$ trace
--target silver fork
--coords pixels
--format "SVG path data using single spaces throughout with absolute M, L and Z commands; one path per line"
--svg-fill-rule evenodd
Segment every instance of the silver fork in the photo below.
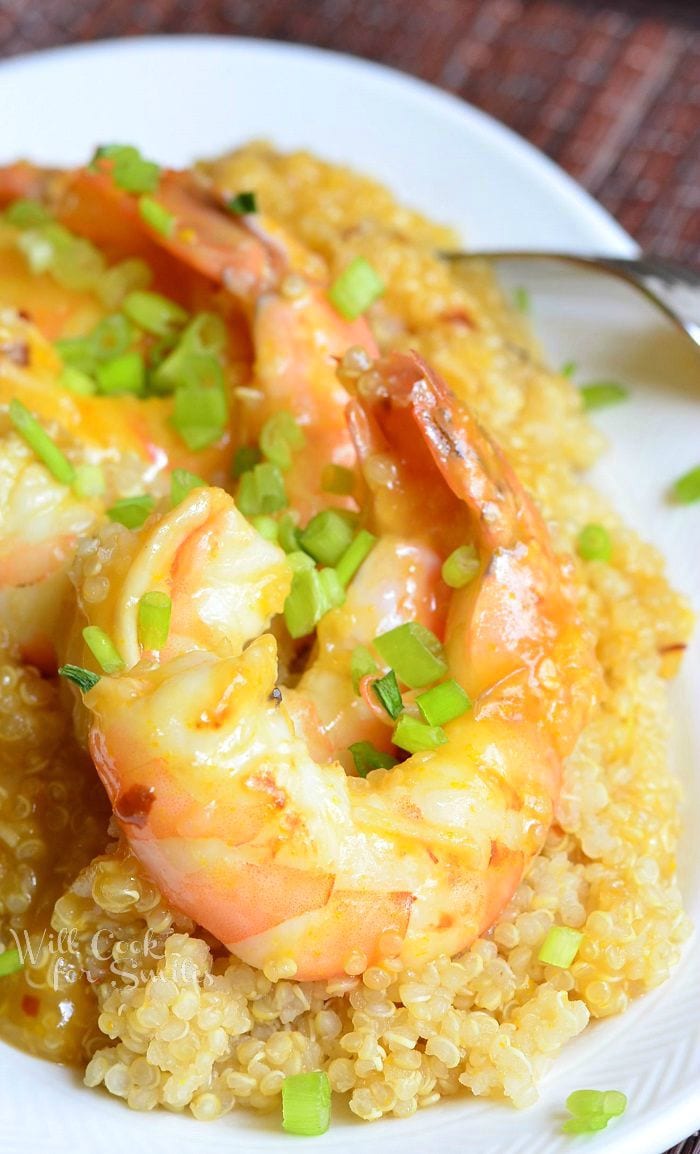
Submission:
M 540 267 L 543 262 L 572 264 L 594 272 L 613 275 L 623 279 L 642 293 L 664 313 L 693 343 L 696 349 L 700 350 L 700 272 L 675 262 L 653 256 L 644 256 L 637 258 L 622 258 L 541 252 L 518 251 L 506 252 L 447 252 L 442 255 L 450 261 L 468 261 L 478 260 L 496 264 L 503 262 L 524 266 L 533 261 Z

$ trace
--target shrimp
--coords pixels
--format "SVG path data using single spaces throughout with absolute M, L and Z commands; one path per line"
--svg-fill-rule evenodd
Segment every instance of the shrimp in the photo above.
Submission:
M 323 262 L 284 232 L 277 223 L 260 213 L 235 218 L 225 208 L 228 197 L 201 174 L 169 170 L 162 173 L 154 199 L 169 215 L 174 227 L 164 233 L 150 226 L 139 214 L 137 200 L 114 185 L 108 160 L 66 175 L 64 189 L 51 205 L 60 221 L 76 233 L 89 238 L 111 256 L 143 255 L 163 283 L 183 287 L 183 268 L 210 293 L 212 284 L 241 310 L 249 326 L 255 355 L 251 386 L 241 400 L 235 422 L 240 441 L 256 442 L 267 419 L 281 410 L 292 412 L 306 436 L 305 452 L 297 454 L 286 479 L 289 499 L 305 520 L 329 503 L 321 482 L 325 465 L 334 464 L 349 468 L 355 464 L 355 452 L 344 415 L 349 396 L 336 375 L 336 363 L 353 345 L 376 351 L 374 339 L 365 318 L 345 321 L 329 302 Z
M 474 698 L 474 709 L 445 725 L 446 743 L 362 778 L 348 775 L 337 760 L 315 756 L 278 681 L 276 642 L 266 623 L 282 607 L 286 581 L 273 582 L 258 620 L 244 623 L 239 611 L 263 571 L 284 572 L 281 552 L 258 539 L 226 495 L 210 488 L 192 493 L 181 506 L 137 534 L 126 573 L 114 575 L 114 601 L 133 614 L 134 573 L 188 603 L 173 616 L 187 620 L 162 655 L 142 654 L 121 640 L 129 659 L 123 673 L 102 677 L 86 695 L 92 756 L 128 842 L 168 899 L 219 938 L 232 953 L 273 975 L 312 981 L 358 971 L 393 955 L 407 967 L 462 950 L 493 923 L 546 837 L 559 789 L 562 758 L 570 751 L 595 699 L 599 675 L 590 639 L 580 620 L 570 585 L 570 565 L 555 558 L 542 521 L 498 449 L 432 371 L 416 357 L 394 354 L 357 374 L 348 418 L 365 470 L 375 483 L 369 505 L 374 527 L 392 523 L 395 533 L 439 552 L 471 538 L 480 558 L 479 574 L 464 589 L 443 590 L 446 609 L 444 640 L 450 671 Z M 208 566 L 240 588 L 226 591 L 234 618 L 208 616 Z M 378 486 L 368 446 L 389 458 L 397 470 L 389 485 Z M 396 481 L 402 475 L 421 488 L 424 506 L 416 509 Z

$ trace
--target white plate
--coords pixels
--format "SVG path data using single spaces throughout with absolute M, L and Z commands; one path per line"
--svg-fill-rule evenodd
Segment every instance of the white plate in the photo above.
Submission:
M 630 254 L 636 247 L 615 223 L 558 169 L 511 133 L 476 110 L 421 83 L 375 65 L 306 48 L 219 38 L 158 38 L 55 51 L 0 66 L 0 163 L 25 154 L 44 162 L 80 162 L 97 142 L 132 141 L 156 158 L 176 164 L 225 149 L 252 136 L 267 136 L 284 148 L 304 146 L 374 174 L 408 202 L 457 226 L 475 246 L 528 247 Z M 598 1154 L 658 1154 L 700 1125 L 700 968 L 688 953 L 672 981 L 617 1020 L 601 1022 L 568 1047 L 542 1086 L 541 1102 L 527 1112 L 469 1099 L 445 1102 L 406 1121 L 386 1120 L 367 1128 L 339 1110 L 329 1134 L 313 1142 L 314 1151 L 352 1152 L 376 1143 L 387 1154 L 421 1154 L 439 1141 L 443 1154 L 459 1154 L 475 1139 L 488 1154 L 563 1154 L 574 1147 L 559 1131 L 562 1104 L 570 1090 L 581 1086 L 619 1087 L 629 1094 L 628 1114 L 584 1145 Z M 699 582 L 700 507 L 671 509 L 662 498 L 669 480 L 698 461 L 700 391 L 691 356 L 670 348 L 668 329 L 621 288 L 603 301 L 598 283 L 593 289 L 536 290 L 535 319 L 556 363 L 574 356 L 584 376 L 617 375 L 633 384 L 634 400 L 600 417 L 614 444 L 596 476 L 629 520 L 663 548 L 676 582 L 690 592 Z M 310 1147 L 281 1133 L 275 1119 L 258 1120 L 241 1111 L 211 1126 L 162 1112 L 137 1116 L 109 1096 L 82 1089 L 76 1075 L 0 1046 L 0 1138 L 7 1154 L 36 1150 L 90 1154 L 118 1143 L 155 1154 L 184 1148 L 209 1154 L 239 1149 L 277 1153 Z M 681 683 L 674 688 L 675 756 L 687 784 L 687 830 L 681 862 L 683 889 L 696 922 L 700 921 L 700 854 L 689 830 L 700 828 L 698 703 L 700 679 L 696 646 Z M 690 778 L 691 750 L 696 760 L 695 779 Z

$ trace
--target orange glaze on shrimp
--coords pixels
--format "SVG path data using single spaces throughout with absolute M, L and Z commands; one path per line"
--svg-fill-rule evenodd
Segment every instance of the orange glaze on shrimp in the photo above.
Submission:
M 545 839 L 559 788 L 562 758 L 572 748 L 596 695 L 598 672 L 592 646 L 575 606 L 567 562 L 554 557 L 544 525 L 496 446 L 429 368 L 413 356 L 394 355 L 344 378 L 355 391 L 349 421 L 369 485 L 368 521 L 442 557 L 467 540 L 479 550 L 480 572 L 470 585 L 452 592 L 437 580 L 449 669 L 474 698 L 474 709 L 446 725 L 446 744 L 363 778 L 348 776 L 337 760 L 325 761 L 310 749 L 277 681 L 276 643 L 267 623 L 282 607 L 290 576 L 283 553 L 252 530 L 227 496 L 216 490 L 197 490 L 179 508 L 135 534 L 128 564 L 112 573 L 112 622 L 126 658 L 126 672 L 102 678 L 84 698 L 91 719 L 91 753 L 129 843 L 166 896 L 250 964 L 308 981 L 357 971 L 395 953 L 407 967 L 462 950 L 493 923 Z M 133 642 L 134 597 L 154 586 L 170 593 L 179 622 L 163 654 L 140 654 Z M 212 619 L 208 589 L 219 587 L 224 574 L 228 600 Z M 379 485 L 373 463 L 379 452 L 388 470 L 389 484 Z M 263 574 L 274 575 L 262 603 L 252 597 Z M 245 620 L 236 607 L 254 608 Z

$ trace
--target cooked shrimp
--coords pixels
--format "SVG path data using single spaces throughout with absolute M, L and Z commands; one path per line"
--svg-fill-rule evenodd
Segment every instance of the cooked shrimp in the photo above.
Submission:
M 253 388 L 240 403 L 235 424 L 240 442 L 256 442 L 267 418 L 281 410 L 291 412 L 306 434 L 305 452 L 297 454 L 286 478 L 289 500 L 305 519 L 329 503 L 322 486 L 322 472 L 329 463 L 351 468 L 356 456 L 343 413 L 349 398 L 335 371 L 338 359 L 354 344 L 373 352 L 375 343 L 364 317 L 352 322 L 343 319 L 328 302 L 323 264 L 264 214 L 236 217 L 225 211 L 226 196 L 203 177 L 187 172 L 164 171 L 154 197 L 175 223 L 165 234 L 150 227 L 139 214 L 137 200 L 114 185 L 107 160 L 99 170 L 81 169 L 67 177 L 65 190 L 53 206 L 60 220 L 79 235 L 86 236 L 114 256 L 142 254 L 165 283 L 182 286 L 182 266 L 235 301 L 248 321 L 255 355 L 251 384 Z
M 283 606 L 286 582 L 273 580 L 260 617 L 242 628 L 237 606 L 246 602 L 258 574 L 285 570 L 277 546 L 265 544 L 272 562 L 265 562 L 256 533 L 246 539 L 230 498 L 214 490 L 201 490 L 137 537 L 133 559 L 115 587 L 115 601 L 132 613 L 135 593 L 159 579 L 156 586 L 188 600 L 186 629 L 176 627 L 171 651 L 138 658 L 127 631 L 120 635 L 129 667 L 123 674 L 103 677 L 84 698 L 92 717 L 90 742 L 93 757 L 129 843 L 168 898 L 213 933 L 237 956 L 276 975 L 311 980 L 357 971 L 394 953 L 408 966 L 461 950 L 493 922 L 544 841 L 559 788 L 561 758 L 573 745 L 595 694 L 597 670 L 590 643 L 575 609 L 566 567 L 554 557 L 544 526 L 498 450 L 436 376 L 416 358 L 398 355 L 376 363 L 358 376 L 350 420 L 368 475 L 374 474 L 365 446 L 378 447 L 399 473 L 418 478 L 425 495 L 423 511 L 411 510 L 398 484 L 374 485 L 371 513 L 377 526 L 390 519 L 399 534 L 443 551 L 468 534 L 480 554 L 480 572 L 470 586 L 442 593 L 448 605 L 445 644 L 451 672 L 475 698 L 474 709 L 446 725 L 446 744 L 363 778 L 347 776 L 338 762 L 315 759 L 277 683 L 276 642 L 269 632 L 244 640 Z M 235 617 L 211 622 L 192 593 L 216 557 L 216 568 L 236 584 L 236 564 L 247 574 L 239 590 L 228 594 Z M 216 531 L 223 518 L 231 527 L 230 540 Z

